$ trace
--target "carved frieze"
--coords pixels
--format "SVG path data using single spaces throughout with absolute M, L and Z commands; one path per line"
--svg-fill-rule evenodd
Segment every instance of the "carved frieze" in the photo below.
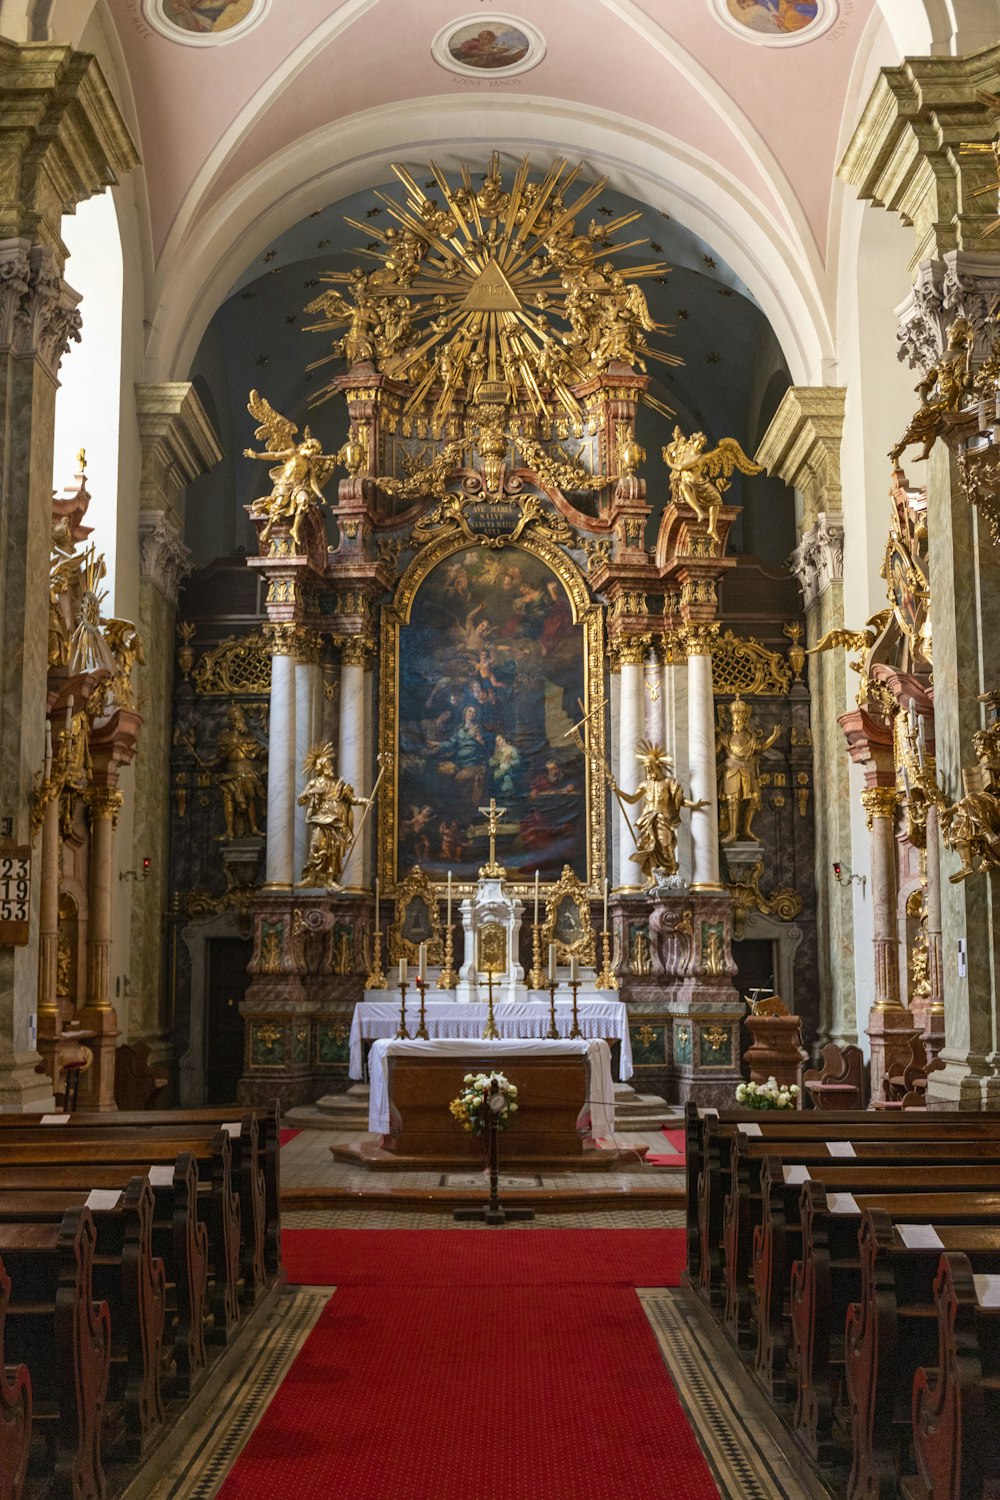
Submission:
M 20 239 L 0 244 L 0 346 L 12 348 L 16 354 L 36 356 L 54 378 L 71 342 L 79 342 L 82 320 L 77 308 L 79 297 L 62 279 L 52 249 Z
M 141 510 L 139 516 L 140 573 L 142 578 L 151 582 L 171 604 L 176 604 L 179 586 L 182 580 L 191 571 L 190 550 L 183 542 L 180 531 L 169 514 L 162 510 Z

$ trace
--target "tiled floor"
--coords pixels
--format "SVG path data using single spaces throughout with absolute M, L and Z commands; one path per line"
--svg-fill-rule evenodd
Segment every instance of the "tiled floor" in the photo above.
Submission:
M 410 1211 L 375 1208 L 286 1212 L 281 1216 L 284 1229 L 485 1229 L 485 1224 L 453 1220 L 450 1206 L 434 1209 Z M 539 1210 L 532 1221 L 514 1221 L 503 1229 L 648 1228 L 684 1228 L 684 1212 L 679 1210 L 618 1209 L 593 1212 L 584 1211 L 551 1213 Z

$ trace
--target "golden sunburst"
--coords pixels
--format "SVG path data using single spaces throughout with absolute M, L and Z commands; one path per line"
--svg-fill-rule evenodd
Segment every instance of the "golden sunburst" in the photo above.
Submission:
M 491 401 L 516 406 L 525 402 L 539 415 L 550 419 L 556 405 L 578 419 L 581 409 L 573 388 L 616 365 L 644 369 L 646 356 L 674 366 L 682 360 L 648 343 L 648 335 L 670 332 L 652 318 L 638 279 L 663 275 L 668 268 L 657 262 L 628 268 L 628 282 L 611 258 L 647 241 L 613 238 L 641 215 L 636 210 L 577 231 L 577 218 L 601 195 L 608 179 L 582 186 L 571 203 L 567 200 L 582 171 L 559 160 L 534 182 L 525 156 L 507 187 L 495 152 L 480 189 L 475 190 L 467 167 L 461 167 L 461 186 L 451 185 L 440 167 L 430 164 L 437 195 L 431 198 L 402 166 L 392 167 L 406 194 L 403 205 L 377 192 L 396 224 L 381 230 L 348 218 L 350 225 L 375 238 L 361 254 L 378 264 L 374 270 L 325 273 L 320 279 L 333 286 L 306 307 L 322 317 L 311 330 L 347 330 L 334 340 L 333 353 L 310 368 L 342 356 L 353 367 L 365 363 L 410 386 L 405 411 L 430 405 L 432 430 L 439 435 L 457 402 Z M 316 394 L 315 403 L 329 398 L 340 388 L 334 380 Z

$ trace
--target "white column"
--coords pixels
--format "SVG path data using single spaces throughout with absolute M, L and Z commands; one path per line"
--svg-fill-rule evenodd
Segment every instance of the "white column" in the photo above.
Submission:
M 295 662 L 289 651 L 291 643 L 279 635 L 275 630 L 271 668 L 267 805 L 268 822 L 267 831 L 266 876 L 268 885 L 291 886 L 302 870 L 294 868 L 294 844 L 296 767 Z
M 690 788 L 687 667 L 687 656 L 678 653 L 679 649 L 675 644 L 664 665 L 666 748 L 673 762 L 676 777 L 684 789 Z M 692 867 L 692 847 L 690 827 L 687 818 L 682 818 L 677 837 L 678 864 L 680 873 L 690 880 Z
M 371 673 L 367 668 L 368 650 L 362 643 L 345 646 L 341 672 L 339 731 L 339 775 L 353 786 L 356 796 L 368 795 L 371 787 L 370 765 L 371 721 Z M 368 817 L 363 835 L 357 842 L 343 870 L 342 885 L 349 890 L 367 890 L 367 869 L 366 850 L 370 845 L 373 812 Z M 363 814 L 364 809 L 355 809 L 355 827 Z
M 620 684 L 619 735 L 620 784 L 630 790 L 635 783 L 638 769 L 636 754 L 638 743 L 643 734 L 644 725 L 643 698 L 643 665 L 641 648 L 637 649 L 629 643 L 622 643 L 619 649 L 621 653 Z M 616 813 L 619 827 L 618 885 L 623 888 L 637 886 L 637 868 L 631 859 L 635 847 L 625 810 L 619 805 Z
M 691 813 L 691 829 L 693 862 L 692 887 L 704 889 L 719 889 L 719 854 L 714 702 L 709 631 L 696 626 L 690 628 L 687 635 L 688 653 L 687 672 L 689 773 L 692 800 L 705 800 L 708 805 Z
M 293 867 L 295 882 L 300 881 L 306 860 L 307 846 L 306 808 L 297 803 L 307 781 L 304 765 L 309 750 L 317 743 L 316 690 L 315 684 L 320 672 L 318 663 L 312 659 L 297 659 L 294 663 L 295 738 L 294 743 Z M 313 655 L 307 648 L 307 657 Z
M 628 771 L 623 768 L 620 751 L 620 723 L 621 681 L 617 658 L 614 654 L 610 654 L 610 672 L 609 676 L 610 692 L 609 717 L 609 755 L 612 774 L 616 783 L 631 791 L 631 784 Z M 616 884 L 620 860 L 620 822 L 617 799 L 612 794 L 609 813 L 607 837 L 609 874 L 612 886 Z
M 647 655 L 644 671 L 644 684 L 645 734 L 649 740 L 667 750 L 665 668 L 662 657 L 657 651 L 651 650 Z

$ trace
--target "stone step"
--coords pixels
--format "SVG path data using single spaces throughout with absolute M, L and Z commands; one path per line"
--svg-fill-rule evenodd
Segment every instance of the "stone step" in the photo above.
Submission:
M 368 1129 L 368 1107 L 370 1090 L 367 1084 L 355 1083 L 344 1093 L 332 1093 L 322 1096 L 312 1104 L 297 1106 L 283 1115 L 283 1123 L 292 1128 L 322 1129 L 363 1133 Z M 624 1131 L 658 1130 L 665 1125 L 675 1129 L 683 1126 L 683 1117 L 661 1097 L 654 1094 L 639 1093 L 628 1083 L 616 1083 L 614 1089 L 616 1126 Z

